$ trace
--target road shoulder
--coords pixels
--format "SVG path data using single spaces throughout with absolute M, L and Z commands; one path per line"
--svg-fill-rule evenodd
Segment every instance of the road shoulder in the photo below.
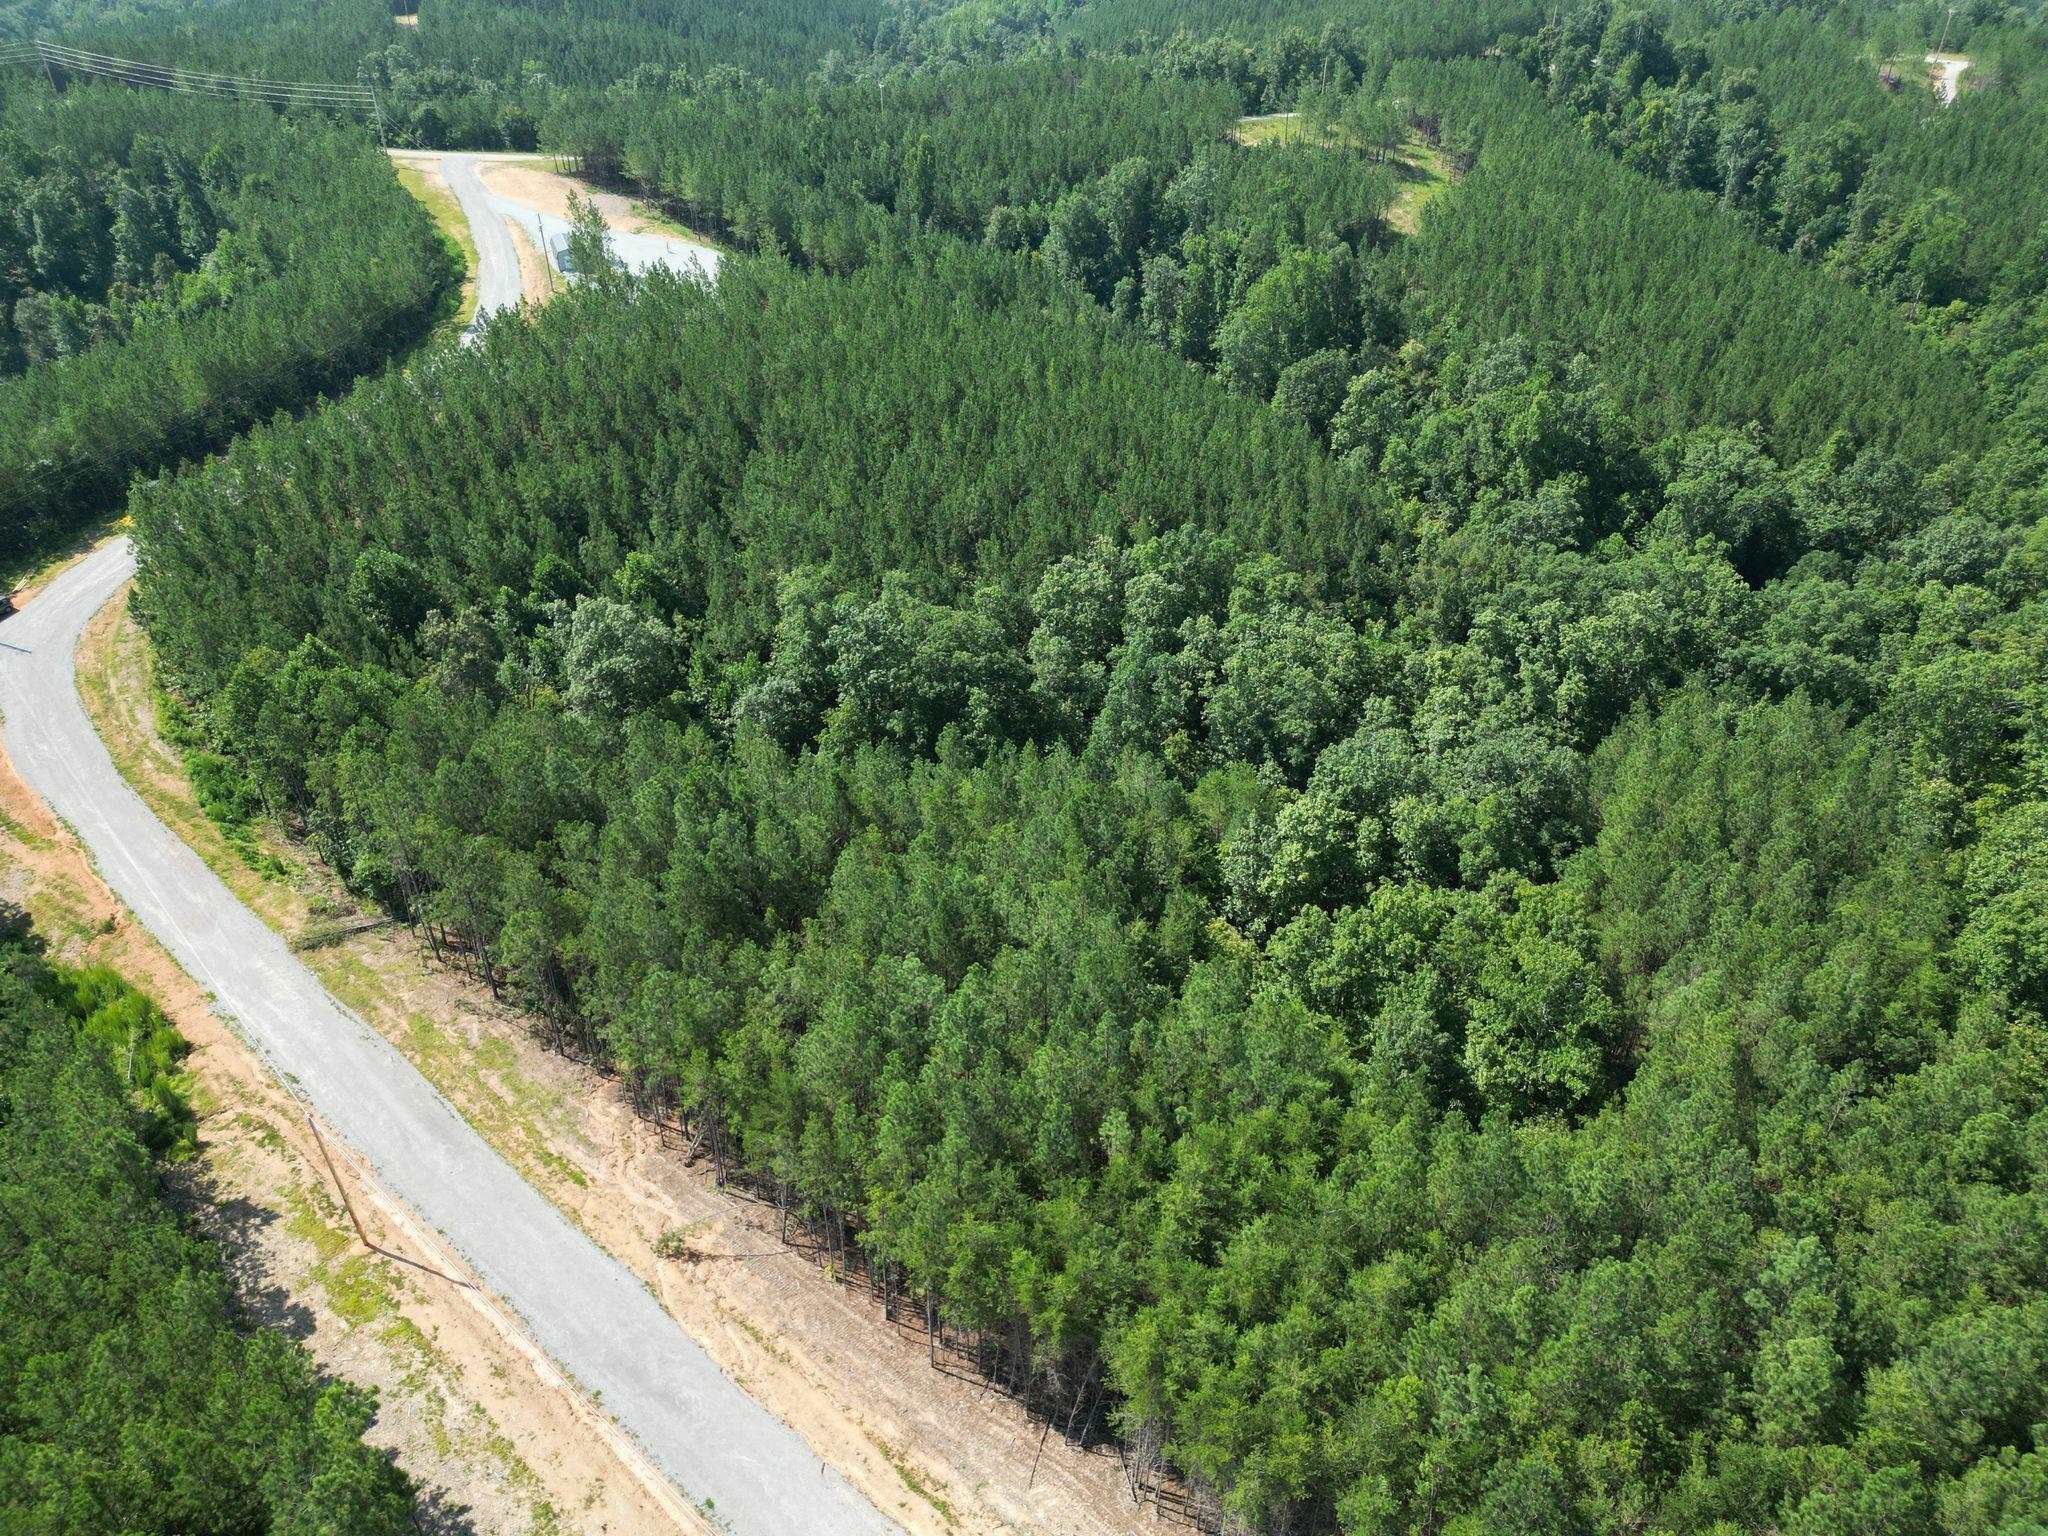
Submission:
M 362 910 L 302 848 L 265 834 L 252 855 L 236 851 L 199 807 L 175 753 L 158 735 L 149 698 L 147 645 L 119 598 L 89 624 L 79 653 L 80 693 L 116 765 L 160 819 L 198 852 L 234 893 L 285 939 L 331 991 L 395 1045 L 523 1177 L 634 1273 L 733 1381 L 799 1433 L 869 1499 L 913 1533 L 989 1533 L 1058 1530 L 1065 1536 L 1123 1536 L 1148 1528 L 1131 1504 L 1114 1454 L 1074 1449 L 982 1384 L 933 1371 L 923 1344 L 890 1331 L 874 1304 L 780 1244 L 774 1213 L 717 1190 L 706 1166 L 686 1167 L 680 1151 L 634 1117 L 617 1084 L 538 1045 L 513 1011 L 431 959 L 409 932 Z M 665 1233 L 687 1261 L 657 1257 Z
M 598 1440 L 580 1430 L 578 1393 L 547 1374 L 461 1288 L 425 1271 L 446 1263 L 346 1151 L 328 1143 L 351 1205 L 378 1253 L 358 1239 L 314 1130 L 288 1094 L 212 1011 L 203 992 L 108 890 L 75 837 L 26 786 L 0 751 L 0 900 L 24 906 L 62 964 L 108 964 L 151 995 L 192 1046 L 187 1062 L 199 1124 L 200 1155 L 176 1170 L 174 1195 L 198 1228 L 221 1245 L 239 1302 L 251 1323 L 284 1328 L 306 1345 L 322 1373 L 378 1392 L 379 1415 L 368 1437 L 421 1484 L 426 1528 L 445 1536 L 486 1536 L 580 1532 L 654 1536 L 676 1530 Z

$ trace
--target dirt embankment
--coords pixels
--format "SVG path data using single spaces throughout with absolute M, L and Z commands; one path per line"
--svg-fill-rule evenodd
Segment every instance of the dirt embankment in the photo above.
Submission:
M 302 849 L 270 839 L 256 862 L 237 855 L 198 811 L 174 755 L 156 738 L 148 698 L 146 645 L 118 602 L 90 628 L 81 653 L 86 702 L 117 763 L 161 817 L 208 860 L 243 900 L 289 939 L 332 991 L 396 1044 L 516 1168 L 634 1272 L 736 1382 L 795 1429 L 879 1507 L 919 1536 L 1052 1532 L 1065 1536 L 1134 1536 L 1157 1526 L 1133 1506 L 1114 1453 L 1076 1449 L 980 1382 L 933 1370 L 924 1346 L 882 1322 L 878 1305 L 780 1244 L 775 1213 L 717 1189 L 707 1166 L 685 1167 L 681 1152 L 634 1116 L 617 1084 L 536 1044 L 517 1015 L 430 958 L 408 932 L 360 910 Z M 664 1234 L 687 1259 L 657 1257 Z M 273 857 L 287 875 L 259 871 Z
M 569 199 L 571 192 L 595 205 L 609 227 L 626 233 L 700 238 L 652 213 L 644 204 L 624 195 L 595 188 L 577 178 L 549 169 L 544 159 L 487 159 L 479 162 L 479 175 L 491 193 L 560 218 L 570 218 Z
M 175 1171 L 174 1190 L 194 1221 L 222 1245 L 240 1303 L 253 1323 L 283 1328 L 307 1345 L 322 1373 L 376 1390 L 381 1406 L 370 1436 L 421 1484 L 425 1495 L 422 1529 L 440 1536 L 489 1536 L 575 1532 L 621 1536 L 664 1536 L 684 1527 L 636 1479 L 589 1424 L 593 1412 L 404 1212 L 331 1137 L 323 1141 L 297 1104 L 210 1009 L 205 996 L 107 890 L 77 841 L 0 756 L 0 899 L 25 907 L 60 961 L 112 965 L 157 1000 L 188 1041 L 201 1154 Z M 104 686 L 111 669 L 135 665 L 136 652 L 114 644 L 125 614 L 111 610 L 97 620 L 82 652 L 81 687 Z M 129 687 L 126 672 L 111 694 L 129 739 L 155 738 L 147 692 Z M 152 773 L 174 773 L 177 757 L 159 745 L 151 755 Z

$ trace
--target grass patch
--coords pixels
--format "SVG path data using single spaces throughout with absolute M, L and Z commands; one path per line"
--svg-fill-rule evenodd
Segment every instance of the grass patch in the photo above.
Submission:
M 309 1245 L 316 1254 L 319 1266 L 323 1267 L 344 1254 L 349 1245 L 349 1237 L 323 1210 L 316 1208 L 313 1197 L 303 1189 L 293 1188 L 285 1192 L 284 1202 L 286 1208 L 285 1231 L 289 1235 Z M 326 1204 L 323 1190 L 320 1203 Z
M 1387 212 L 1387 224 L 1403 236 L 1417 233 L 1423 209 L 1453 180 L 1452 168 L 1440 149 L 1411 133 L 1404 140 L 1390 162 L 1398 184 L 1395 200 Z
M 0 592 L 11 593 L 26 588 L 38 588 L 80 559 L 103 540 L 125 528 L 128 520 L 125 513 L 117 513 L 94 521 L 63 535 L 41 548 L 0 558 Z
M 177 834 L 241 900 L 276 927 L 279 915 L 277 887 L 271 883 L 284 873 L 282 864 L 271 854 L 248 859 L 208 815 L 185 783 L 176 791 L 166 788 L 163 779 L 175 774 L 181 779 L 183 766 L 174 753 L 162 747 L 126 705 L 131 701 L 162 695 L 154 683 L 154 670 L 146 639 L 125 610 L 115 620 L 103 646 L 81 647 L 77 683 L 81 699 L 117 769 L 164 824 Z
M 1450 164 L 1440 150 L 1410 130 L 1384 162 L 1395 178 L 1396 192 L 1386 214 L 1386 224 L 1398 234 L 1412 235 L 1418 230 L 1423 207 L 1454 179 Z M 1231 133 L 1236 142 L 1251 147 L 1319 143 L 1323 148 L 1360 150 L 1364 147 L 1347 131 L 1337 131 L 1321 139 L 1312 139 L 1307 118 L 1298 113 L 1282 113 L 1240 118 Z
M 437 325 L 432 340 L 445 335 L 460 335 L 472 322 L 476 309 L 478 256 L 467 220 L 453 194 L 443 187 L 430 182 L 421 166 L 393 159 L 393 167 L 400 184 L 426 208 L 443 238 L 460 259 L 464 273 L 459 302 L 454 314 Z
M 634 212 L 652 229 L 671 238 L 684 241 L 708 248 L 724 256 L 739 255 L 735 248 L 713 236 L 683 224 L 653 202 L 636 198 L 633 205 Z
M 401 1334 L 396 1281 L 376 1256 L 357 1247 L 352 1234 L 335 1219 L 338 1213 L 325 1189 L 290 1188 L 284 1195 L 286 1233 L 311 1247 L 316 1257 L 310 1272 L 337 1317 L 350 1329 L 386 1322 L 380 1336 L 395 1340 Z M 424 1344 L 424 1337 L 413 1327 L 412 1332 Z
M 463 1115 L 512 1163 L 528 1173 L 542 1172 L 583 1189 L 589 1184 L 582 1170 L 550 1146 L 546 1128 L 561 1115 L 561 1096 L 530 1081 L 519 1072 L 517 1054 L 507 1041 L 487 1036 L 473 1045 L 449 1031 L 429 1015 L 410 1013 L 403 1052 L 436 1087 L 462 1108 Z M 337 957 L 350 972 L 356 985 L 346 988 L 323 970 L 322 979 L 344 1001 L 361 1013 L 376 991 L 375 977 L 351 957 Z
M 1305 119 L 1298 113 L 1290 112 L 1241 117 L 1233 129 L 1232 136 L 1238 143 L 1249 146 L 1257 146 L 1298 141 L 1305 137 L 1307 131 Z
M 954 1523 L 954 1513 L 948 1501 L 941 1497 L 921 1475 L 888 1443 L 877 1439 L 874 1443 L 907 1489 L 930 1506 L 950 1528 Z

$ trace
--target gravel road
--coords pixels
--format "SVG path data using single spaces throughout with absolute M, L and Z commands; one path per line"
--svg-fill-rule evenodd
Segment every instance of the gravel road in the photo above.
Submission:
M 518 257 L 509 228 L 494 207 L 492 198 L 479 176 L 474 155 L 451 154 L 440 159 L 439 166 L 468 223 L 477 252 L 477 302 L 471 326 L 472 334 L 495 311 L 516 307 L 522 299 L 522 283 Z
M 612 226 L 608 237 L 616 260 L 629 272 L 641 275 L 661 265 L 682 274 L 715 279 L 720 259 L 719 252 L 697 243 L 656 234 L 638 233 Z M 489 204 L 501 217 L 517 223 L 549 258 L 564 247 L 572 228 L 568 220 L 509 198 L 494 195 Z
M 134 571 L 132 548 L 125 538 L 107 543 L 54 580 L 18 614 L 0 623 L 0 736 L 22 778 L 73 827 L 116 892 L 276 1072 L 375 1168 L 383 1185 L 447 1238 L 488 1288 L 523 1319 L 537 1343 L 633 1435 L 690 1501 L 709 1506 L 717 1523 L 744 1536 L 881 1536 L 899 1529 L 720 1371 L 627 1270 L 600 1249 L 502 1160 L 397 1050 L 332 997 L 272 930 L 247 910 L 187 846 L 159 822 L 117 772 L 75 692 L 74 653 L 83 627 Z
M 1926 56 L 1926 62 L 1934 67 L 1937 94 L 1945 105 L 1953 104 L 1959 93 L 1962 74 L 1971 67 L 1971 60 L 1963 56 L 1931 53 Z
M 560 215 L 493 192 L 479 175 L 479 166 L 491 160 L 531 163 L 538 157 L 513 153 L 393 151 L 394 157 L 414 165 L 438 170 L 467 220 L 477 252 L 477 304 L 470 330 L 472 337 L 490 314 L 520 304 L 523 291 L 518 255 L 509 225 L 517 224 L 549 260 L 565 245 L 570 226 Z M 696 242 L 657 233 L 632 231 L 613 225 L 609 234 L 614 254 L 627 270 L 641 275 L 659 265 L 709 279 L 716 278 L 720 253 Z

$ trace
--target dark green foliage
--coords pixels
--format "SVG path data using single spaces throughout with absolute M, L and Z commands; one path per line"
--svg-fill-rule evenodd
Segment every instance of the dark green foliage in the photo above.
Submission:
M 374 1401 L 348 1385 L 320 1386 L 304 1351 L 277 1332 L 238 1332 L 218 1255 L 185 1229 L 160 1190 L 156 1155 L 186 1142 L 190 1119 L 176 1088 L 177 1037 L 148 1001 L 108 971 L 62 972 L 46 965 L 18 916 L 10 914 L 0 945 L 0 1525 L 28 1536 L 97 1536 L 110 1531 L 186 1536 L 345 1531 L 351 1536 L 397 1536 L 411 1529 L 412 1495 L 406 1478 L 361 1441 Z
M 1478 139 L 1485 147 L 1457 195 L 1440 200 L 1411 249 L 1414 277 L 1432 314 L 1467 334 L 1514 331 L 1554 338 L 1589 351 L 1630 407 L 1659 428 L 1761 422 L 1775 444 L 1794 456 L 1810 453 L 1836 430 L 1936 459 L 1984 443 L 1988 415 L 1968 366 L 1917 337 L 1887 305 L 1756 244 L 1712 208 L 1681 192 L 1660 190 L 1591 145 L 1504 78 L 1507 65 L 1484 61 L 1414 70 L 1392 85 L 1441 115 L 1446 133 Z
M 160 311 L 191 306 L 214 296 L 188 275 L 214 251 L 243 170 L 224 155 L 206 161 L 218 140 L 192 131 L 177 108 L 100 96 L 53 114 L 47 96 L 34 91 L 8 101 L 0 123 L 0 376 L 81 351 L 103 340 L 120 339 Z M 216 265 L 235 266 L 232 249 Z
M 1203 143 L 1219 139 L 1238 115 L 1234 95 L 1218 86 L 1159 79 L 1133 64 L 1092 63 L 1081 66 L 1032 61 L 980 70 L 909 76 L 880 87 L 870 82 L 777 89 L 709 89 L 662 104 L 624 96 L 609 111 L 580 114 L 565 143 L 592 164 L 618 166 L 694 223 L 726 232 L 748 247 L 781 249 L 837 269 L 857 259 L 886 217 L 980 239 L 996 208 L 1022 209 L 1041 221 L 1063 194 L 1134 158 L 1161 180 Z
M 1958 7 L 1949 29 L 1950 48 L 1973 59 L 1957 103 L 1943 109 L 1925 84 L 1918 61 L 1942 29 L 1941 12 L 1914 13 L 1911 7 L 1864 17 L 1850 10 L 1819 18 L 1795 9 L 1700 31 L 1700 47 L 1718 73 L 1750 78 L 1789 150 L 1848 126 L 1862 145 L 1875 217 L 1908 215 L 1948 197 L 1961 216 L 1952 280 L 1965 295 L 1980 296 L 2012 254 L 2038 233 L 2048 196 L 2048 169 L 2037 149 L 2048 124 L 2048 49 L 2039 24 L 2007 30 L 1986 14 L 1991 8 Z M 1879 58 L 1898 58 L 1902 84 L 1896 92 L 1883 89 L 1878 76 Z
M 380 94 L 387 122 L 400 142 L 421 146 L 532 149 L 542 121 L 617 83 L 664 90 L 703 80 L 750 76 L 777 79 L 804 73 L 826 58 L 865 54 L 894 22 L 895 8 L 878 0 L 745 0 L 744 5 L 695 0 L 512 0 L 433 0 L 414 27 L 396 27 L 389 0 L 0 0 L 0 43 L 26 34 L 119 57 L 241 76 L 347 85 L 369 82 Z
M 1064 1405 L 1105 1369 L 1121 1422 L 1259 1529 L 1626 1528 L 1827 1530 L 2012 1507 L 2039 1477 L 2042 1065 L 2036 730 L 2039 493 L 1836 440 L 1789 466 L 1752 430 L 1652 439 L 1585 360 L 1436 333 L 1391 351 L 1355 332 L 1281 370 L 1284 414 L 1328 413 L 1334 463 L 1295 424 L 1173 360 L 1016 256 L 905 237 L 845 278 L 735 262 L 717 287 L 578 294 L 417 379 L 390 379 L 146 494 L 138 507 L 146 621 L 266 800 L 460 962 L 661 1099 L 714 1121 L 729 1155 L 786 1179 L 961 1322 L 1010 1339 L 1016 1370 Z
M 88 519 L 117 509 L 131 479 L 214 448 L 250 424 L 336 389 L 424 333 L 453 286 L 452 261 L 424 212 L 396 183 L 374 146 L 354 132 L 285 121 L 269 111 L 109 90 L 78 90 L 56 97 L 38 87 L 9 99 L 0 127 L 0 301 L 13 296 L 14 331 L 0 330 L 0 358 L 18 332 L 28 371 L 0 382 L 0 557 L 19 557 Z
M 237 813 L 261 804 L 493 989 L 850 1231 L 1063 1415 L 1106 1383 L 1115 1424 L 1253 1531 L 2023 1534 L 2038 1517 L 2048 1416 L 2048 823 L 2041 811 L 2048 446 L 2048 261 L 1954 116 L 1915 106 L 1851 131 L 1807 65 L 1774 73 L 1748 54 L 1807 29 L 1836 49 L 1856 18 L 1383 6 L 1339 19 L 1317 4 L 1195 9 L 1100 1 L 904 8 L 870 51 L 792 79 L 639 77 L 557 121 L 577 149 L 747 248 L 712 288 L 611 278 L 138 495 L 139 607 Z M 1386 221 L 1411 133 L 1456 173 L 1406 241 Z M 2006 61 L 2010 129 L 2032 108 L 2025 39 L 1977 15 L 1970 44 Z M 1288 146 L 1233 143 L 1237 112 L 1301 106 L 1307 131 Z M 1920 18 L 1868 18 L 1891 49 Z
M 496 604 L 508 625 L 529 630 L 600 596 L 617 596 L 692 625 L 695 645 L 732 661 L 759 649 L 777 621 L 777 588 L 793 565 L 824 567 L 833 590 L 903 567 L 927 575 L 941 597 L 981 579 L 1028 589 L 1047 562 L 1100 536 L 1125 538 L 1183 523 L 1242 527 L 1347 586 L 1373 562 L 1372 517 L 1300 432 L 1247 405 L 1212 423 L 1200 379 L 1153 350 L 1125 344 L 1091 307 L 1066 298 L 1014 258 L 939 245 L 839 283 L 741 264 L 713 292 L 668 282 L 631 307 L 578 298 L 533 327 L 497 326 L 483 349 L 531 397 L 536 418 L 522 425 L 505 414 L 505 381 L 452 360 L 412 377 L 382 380 L 307 424 L 255 438 L 247 462 L 269 536 L 248 538 L 252 509 L 224 505 L 204 477 L 174 481 L 157 494 L 144 550 L 159 605 L 187 580 L 195 611 L 164 637 L 183 673 L 214 687 L 253 645 L 288 651 L 307 633 L 402 668 L 456 640 L 444 622 Z M 306 433 L 318 440 L 323 483 L 283 485 L 254 469 L 265 455 L 305 452 Z M 415 464 L 424 419 L 474 421 L 460 449 Z M 224 580 L 268 591 L 277 602 L 219 604 L 204 596 Z

